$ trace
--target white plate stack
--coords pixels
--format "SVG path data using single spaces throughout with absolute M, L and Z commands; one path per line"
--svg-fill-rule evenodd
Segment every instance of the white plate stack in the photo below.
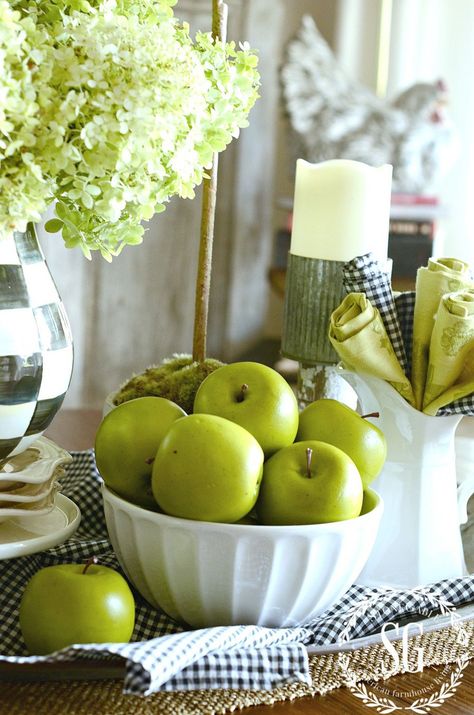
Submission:
M 28 448 L 19 454 L 8 458 L 0 463 L 0 521 L 17 517 L 33 517 L 49 513 L 54 507 L 55 496 L 60 487 L 58 480 L 64 472 L 64 467 L 73 460 L 69 453 L 46 438 L 42 436 Z

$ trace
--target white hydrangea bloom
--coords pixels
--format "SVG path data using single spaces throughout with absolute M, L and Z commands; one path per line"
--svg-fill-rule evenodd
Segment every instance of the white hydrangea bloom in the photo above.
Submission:
M 193 43 L 187 25 L 179 25 L 171 11 L 174 0 L 109 0 L 98 2 L 83 0 L 48 0 L 35 4 L 26 0 L 0 1 L 0 236 L 22 228 L 28 220 L 37 220 L 48 203 L 55 199 L 58 219 L 52 221 L 51 229 L 61 229 L 66 246 L 80 246 L 87 257 L 91 250 L 99 250 L 106 259 L 118 254 L 124 245 L 140 243 L 144 231 L 140 223 L 162 209 L 173 194 L 191 198 L 212 160 L 213 151 L 221 151 L 247 122 L 247 116 L 258 95 L 257 58 L 248 48 L 236 50 L 232 43 L 213 42 L 209 34 L 199 34 Z

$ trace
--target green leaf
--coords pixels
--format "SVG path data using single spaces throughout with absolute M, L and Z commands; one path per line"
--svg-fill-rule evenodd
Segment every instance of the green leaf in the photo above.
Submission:
M 55 218 L 47 221 L 44 226 L 45 230 L 50 233 L 55 233 L 59 231 L 63 228 L 63 221 L 59 219 Z

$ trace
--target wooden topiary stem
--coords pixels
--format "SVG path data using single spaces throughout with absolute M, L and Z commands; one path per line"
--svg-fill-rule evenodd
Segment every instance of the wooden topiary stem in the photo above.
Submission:
M 206 359 L 207 329 L 212 263 L 212 254 L 214 231 L 218 171 L 218 154 L 214 153 L 213 159 L 208 178 L 204 178 L 203 185 L 201 222 L 200 231 L 200 241 L 195 299 L 195 310 L 193 344 L 193 361 L 202 362 Z M 215 39 L 226 41 L 227 19 L 227 7 L 222 0 L 212 0 L 212 34 Z

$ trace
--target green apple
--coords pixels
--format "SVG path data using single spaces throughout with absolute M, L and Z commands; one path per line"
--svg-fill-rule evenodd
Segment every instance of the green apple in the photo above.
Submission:
M 311 440 L 292 444 L 282 449 L 272 456 L 265 464 L 257 507 L 257 513 L 262 524 L 271 525 L 314 524 L 346 520 L 357 517 L 360 513 L 363 501 L 363 488 L 362 481 L 356 466 L 349 456 L 338 448 L 326 443 Z
M 97 432 L 95 442 L 95 454 L 97 467 L 106 485 L 125 499 L 145 508 L 156 510 L 157 506 L 151 491 L 151 476 L 153 460 L 163 438 L 174 421 L 186 415 L 183 409 L 168 399 L 152 396 L 147 396 L 134 399 L 121 404 L 112 410 L 102 421 Z
M 298 407 L 296 398 L 289 384 L 278 372 L 267 366 L 254 362 L 236 362 L 219 368 L 204 379 L 195 396 L 193 412 L 211 414 L 226 418 L 248 430 L 258 441 L 267 457 L 283 447 L 294 442 L 298 427 Z
M 251 511 L 256 501 L 262 474 L 264 456 L 261 447 L 253 436 L 241 426 L 218 416 L 203 414 L 193 414 L 176 421 L 170 428 L 159 447 L 153 464 L 152 483 L 153 495 L 163 511 L 173 516 L 198 520 L 220 522 L 236 522 Z
M 336 400 L 330 399 L 319 399 L 308 406 L 301 412 L 296 440 L 317 440 L 329 443 L 345 451 L 352 459 L 359 470 L 364 486 L 367 487 L 380 472 L 385 462 L 387 453 L 387 446 L 385 437 L 382 431 L 375 425 L 348 406 Z M 376 412 L 365 417 L 377 416 Z
M 19 617 L 21 631 L 29 653 L 33 655 L 47 654 L 74 644 L 86 643 L 129 642 L 133 632 L 135 616 L 135 605 L 133 595 L 125 579 L 113 569 L 95 563 L 92 559 L 88 564 L 63 564 L 45 567 L 36 572 L 27 584 L 21 599 Z

